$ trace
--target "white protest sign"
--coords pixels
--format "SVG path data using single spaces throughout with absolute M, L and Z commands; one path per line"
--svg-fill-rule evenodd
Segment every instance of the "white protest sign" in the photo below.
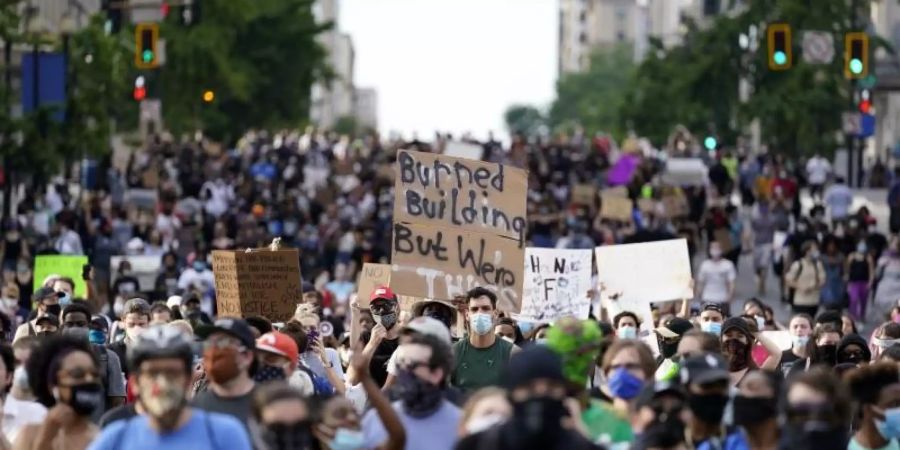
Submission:
M 643 243 L 606 246 L 597 247 L 595 251 L 598 274 L 598 281 L 604 288 L 602 294 L 606 299 L 611 295 L 618 295 L 616 302 L 621 305 L 635 305 L 640 303 L 663 302 L 693 297 L 690 285 L 692 277 L 690 259 L 685 238 L 672 240 Z
M 776 344 L 782 351 L 791 349 L 793 345 L 792 337 L 788 331 L 780 330 L 774 331 L 763 331 L 761 334 Z
M 481 160 L 483 155 L 483 149 L 482 145 L 458 141 L 450 141 L 445 144 L 444 155 L 453 157 L 477 160 Z
M 532 322 L 551 323 L 561 318 L 571 316 L 581 319 L 587 319 L 590 311 L 590 298 L 586 295 L 591 288 L 591 250 L 550 249 L 546 248 L 525 248 L 525 267 L 522 308 L 517 318 Z

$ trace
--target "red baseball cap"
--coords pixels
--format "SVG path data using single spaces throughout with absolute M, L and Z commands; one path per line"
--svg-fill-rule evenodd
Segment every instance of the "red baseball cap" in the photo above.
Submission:
M 392 300 L 396 300 L 396 295 L 390 287 L 382 285 L 376 288 L 372 293 L 370 297 L 370 303 L 380 299 Z
M 291 361 L 292 365 L 296 365 L 298 360 L 299 354 L 298 346 L 292 337 L 280 332 L 274 331 L 260 336 L 256 342 L 256 349 L 267 352 L 276 354 L 287 358 Z

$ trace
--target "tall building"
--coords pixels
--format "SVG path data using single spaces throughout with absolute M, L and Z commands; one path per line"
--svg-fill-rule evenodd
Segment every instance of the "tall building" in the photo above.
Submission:
M 354 116 L 354 67 L 355 57 L 353 44 L 351 36 L 339 30 L 339 4 L 337 0 L 317 0 L 313 8 L 317 23 L 332 23 L 332 28 L 318 36 L 319 43 L 325 48 L 328 55 L 328 62 L 334 73 L 334 77 L 330 83 L 319 82 L 313 85 L 311 95 L 311 109 L 310 114 L 312 122 L 322 128 L 332 128 L 342 116 Z
M 686 18 L 692 18 L 702 25 L 708 18 L 724 12 L 727 5 L 739 8 L 742 1 L 736 1 L 733 5 L 725 0 L 560 0 L 558 44 L 558 66 L 559 74 L 582 71 L 588 68 L 591 52 L 597 48 L 621 44 L 627 44 L 633 46 L 635 61 L 641 60 L 649 47 L 650 38 L 660 39 L 666 47 L 677 45 L 681 41 L 684 29 L 683 23 Z
M 377 130 L 378 126 L 377 114 L 378 102 L 377 91 L 373 88 L 357 88 L 355 91 L 355 115 L 359 127 L 365 130 L 370 129 Z

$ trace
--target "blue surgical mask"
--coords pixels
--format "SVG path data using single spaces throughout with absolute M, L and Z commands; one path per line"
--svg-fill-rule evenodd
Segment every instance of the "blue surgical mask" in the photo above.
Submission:
M 71 304 L 72 300 L 70 294 L 66 293 L 65 292 L 63 296 L 59 298 L 59 302 L 60 306 L 64 308 L 65 307 Z
M 365 439 L 363 433 L 360 431 L 343 428 L 338 428 L 333 439 L 327 445 L 333 450 L 358 450 L 363 448 L 365 444 Z
M 517 321 L 517 324 L 520 330 L 523 335 L 527 335 L 530 331 L 534 329 L 535 322 L 521 321 Z
M 193 267 L 195 271 L 200 272 L 204 271 L 206 269 L 206 265 L 204 261 L 196 261 L 193 263 Z
M 477 313 L 472 316 L 470 320 L 470 324 L 472 329 L 476 334 L 480 335 L 484 335 L 489 333 L 493 328 L 493 318 L 490 314 L 484 313 Z
M 101 345 L 106 343 L 106 333 L 101 330 L 92 329 L 88 333 L 88 337 L 90 344 Z
M 637 335 L 637 328 L 630 326 L 624 326 L 617 329 L 616 334 L 619 339 L 636 339 Z
M 864 242 L 860 242 L 857 247 L 857 251 L 860 253 L 866 253 L 867 251 L 867 247 L 865 243 Z
M 607 384 L 613 396 L 624 400 L 630 400 L 636 397 L 640 392 L 645 382 L 632 374 L 624 367 L 620 367 L 614 371 L 608 380 Z
M 876 427 L 878 431 L 885 439 L 890 440 L 900 438 L 900 408 L 891 408 L 884 411 L 884 421 L 876 420 Z
M 791 336 L 793 345 L 795 347 L 801 348 L 806 346 L 808 344 L 809 340 L 809 336 Z
M 702 331 L 718 336 L 721 335 L 722 328 L 722 324 L 718 322 L 702 322 L 700 327 Z

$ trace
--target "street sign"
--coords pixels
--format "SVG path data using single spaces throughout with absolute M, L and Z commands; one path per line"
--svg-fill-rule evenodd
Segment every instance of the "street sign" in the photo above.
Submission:
M 861 129 L 858 137 L 864 138 L 874 136 L 876 129 L 876 120 L 874 115 L 870 114 L 861 114 Z
M 842 114 L 842 130 L 844 134 L 856 136 L 859 135 L 862 130 L 862 114 L 856 111 L 848 111 L 843 113 Z
M 806 63 L 813 64 L 828 64 L 832 62 L 835 55 L 835 51 L 833 37 L 829 32 L 817 31 L 804 31 L 802 39 L 803 56 Z

